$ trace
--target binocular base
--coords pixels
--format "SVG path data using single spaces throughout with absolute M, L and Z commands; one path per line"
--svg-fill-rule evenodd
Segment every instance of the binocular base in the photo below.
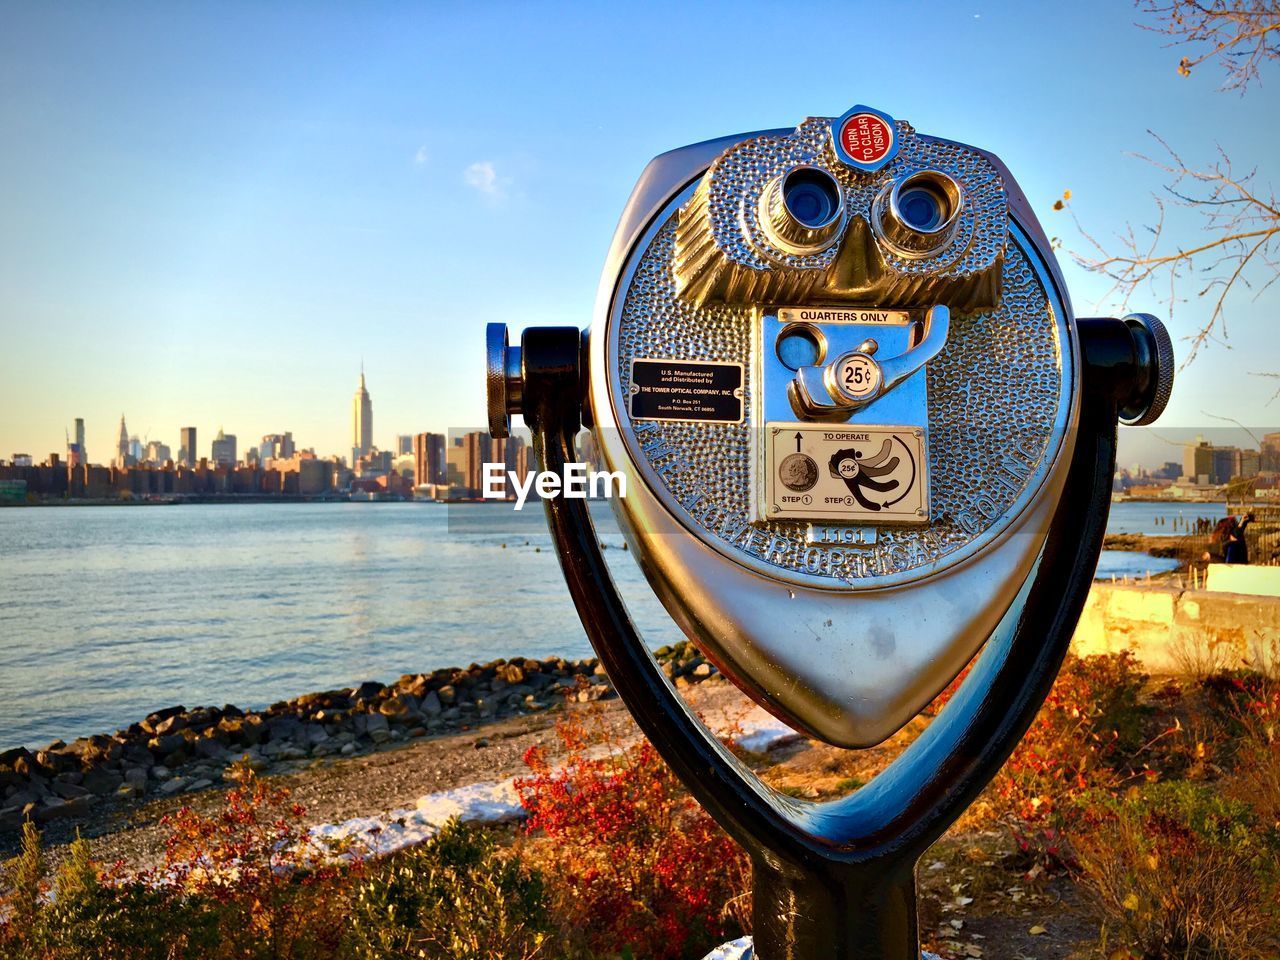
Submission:
M 722 945 L 707 955 L 703 960 L 762 960 L 755 957 L 752 944 L 752 938 L 748 936 Z M 922 960 L 941 960 L 937 955 L 922 951 Z
M 1118 398 L 1126 395 L 1136 376 L 1132 335 L 1121 320 L 1080 320 L 1083 398 L 1072 458 L 1050 531 L 1035 569 L 1021 589 L 1019 600 L 987 641 L 964 683 L 921 735 L 873 783 L 838 801 L 799 801 L 769 790 L 703 726 L 656 664 L 616 588 L 584 499 L 547 498 L 545 509 L 567 585 L 587 633 L 618 692 L 642 730 L 694 796 L 750 854 L 753 868 L 752 941 L 735 941 L 710 955 L 718 960 L 912 960 L 920 954 L 915 904 L 914 865 L 987 785 L 1033 720 L 1056 676 L 1089 591 L 1104 536 L 1114 470 Z M 524 408 L 541 468 L 557 474 L 575 459 L 583 385 L 581 332 L 575 328 L 528 328 L 522 338 Z

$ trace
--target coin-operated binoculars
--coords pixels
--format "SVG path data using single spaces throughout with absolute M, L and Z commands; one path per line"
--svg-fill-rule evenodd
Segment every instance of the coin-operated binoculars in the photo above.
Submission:
M 914 877 L 915 862 L 987 784 L 1031 722 L 1060 667 L 1093 577 L 1108 515 L 1118 425 L 1154 422 L 1168 401 L 1174 370 L 1169 335 L 1153 316 L 1082 320 L 1073 315 L 1051 247 L 1008 169 L 985 150 L 925 135 L 877 110 L 858 105 L 842 117 L 695 144 L 657 157 L 642 174 L 615 234 L 589 335 L 574 327 L 525 329 L 519 348 L 509 347 L 502 324 L 488 330 L 490 430 L 504 436 L 512 413 L 524 414 L 543 470 L 558 472 L 575 459 L 574 437 L 585 422 L 608 469 L 625 474 L 627 495 L 613 506 L 643 572 L 674 620 L 729 679 L 768 711 L 811 737 L 849 749 L 873 746 L 902 728 L 977 656 L 965 681 L 925 731 L 874 781 L 843 799 L 813 803 L 776 793 L 756 779 L 692 714 L 652 659 L 612 582 L 583 499 L 548 499 L 545 505 L 564 573 L 584 626 L 612 681 L 643 730 L 694 795 L 750 853 L 754 869 L 753 937 L 758 960 L 901 960 L 919 956 Z

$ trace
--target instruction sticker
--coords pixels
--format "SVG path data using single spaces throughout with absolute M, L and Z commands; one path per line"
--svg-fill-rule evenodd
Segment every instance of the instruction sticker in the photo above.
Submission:
M 654 359 L 634 359 L 631 368 L 631 418 L 639 420 L 691 421 L 740 424 L 744 420 L 743 389 L 744 376 L 742 363 Z
M 766 425 L 765 490 L 765 516 L 769 519 L 825 520 L 862 524 L 928 522 L 928 491 L 924 431 L 919 427 L 813 425 L 804 423 L 770 423 Z

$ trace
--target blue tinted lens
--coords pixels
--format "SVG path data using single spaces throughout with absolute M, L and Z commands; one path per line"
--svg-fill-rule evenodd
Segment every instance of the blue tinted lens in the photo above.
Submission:
M 938 228 L 943 218 L 943 207 L 941 199 L 931 190 L 921 187 L 913 187 L 900 193 L 898 200 L 899 211 L 906 225 L 920 231 L 928 231 Z
M 821 171 L 805 169 L 797 171 L 788 176 L 783 185 L 783 200 L 789 213 L 800 223 L 809 228 L 821 227 L 831 221 L 838 211 L 839 196 L 837 187 L 831 176 Z

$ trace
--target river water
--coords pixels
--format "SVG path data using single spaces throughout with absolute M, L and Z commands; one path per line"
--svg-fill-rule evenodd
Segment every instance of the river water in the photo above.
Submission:
M 234 703 L 253 708 L 302 693 L 502 657 L 590 656 L 589 647 L 565 589 L 540 508 L 513 513 L 508 506 L 373 503 L 244 505 L 122 506 L 0 509 L 0 749 L 117 729 L 162 706 Z M 592 505 L 610 564 L 635 619 L 654 646 L 681 638 L 627 552 L 606 505 Z M 1180 509 L 1155 503 L 1114 505 L 1110 529 L 1119 532 L 1173 533 L 1155 521 Z M 1141 575 L 1166 568 L 1166 562 L 1141 555 L 1106 552 L 1098 576 Z M 1187 516 L 1212 509 L 1198 504 Z

